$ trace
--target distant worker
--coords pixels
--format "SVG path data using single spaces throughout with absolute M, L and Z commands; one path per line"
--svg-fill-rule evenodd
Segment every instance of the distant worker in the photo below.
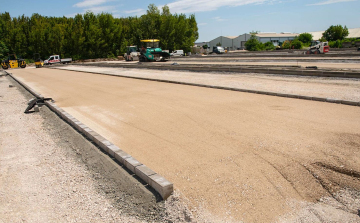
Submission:
M 143 54 L 147 53 L 146 52 L 146 48 L 143 46 L 142 45 L 140 53 Z

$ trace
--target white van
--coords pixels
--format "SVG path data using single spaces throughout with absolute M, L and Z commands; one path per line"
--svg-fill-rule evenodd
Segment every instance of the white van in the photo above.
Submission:
M 184 56 L 184 51 L 182 50 L 176 50 L 169 55 L 173 56 Z

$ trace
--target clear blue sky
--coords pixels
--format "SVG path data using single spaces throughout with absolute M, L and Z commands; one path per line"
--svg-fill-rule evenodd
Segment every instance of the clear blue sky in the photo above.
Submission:
M 184 13 L 188 15 L 192 13 L 196 15 L 199 29 L 199 37 L 198 42 L 209 41 L 221 35 L 228 36 L 235 36 L 252 31 L 271 32 L 300 32 L 321 31 L 326 29 L 331 25 L 345 25 L 349 28 L 360 28 L 360 0 L 139 0 L 135 1 L 123 0 L 61 0 L 57 1 L 33 0 L 17 0 L 16 3 L 6 0 L 0 0 L 0 11 L 3 12 L 7 11 L 14 17 L 24 14 L 30 16 L 34 13 L 38 13 L 45 16 L 64 16 L 71 17 L 78 13 L 83 13 L 88 10 L 98 13 L 102 11 L 112 13 L 115 17 L 139 16 L 145 13 L 148 5 L 153 3 L 160 7 L 166 4 L 169 6 L 172 13 Z

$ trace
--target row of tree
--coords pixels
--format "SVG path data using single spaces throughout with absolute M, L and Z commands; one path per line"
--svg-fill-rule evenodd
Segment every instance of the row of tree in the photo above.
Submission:
M 60 17 L 48 17 L 34 14 L 30 17 L 22 16 L 12 18 L 8 12 L 0 13 L 0 57 L 4 57 L 9 53 L 14 53 L 28 59 L 33 57 L 34 53 L 39 53 L 44 58 L 53 54 L 59 54 L 63 57 L 71 57 L 74 59 L 86 59 L 112 57 L 122 55 L 126 50 L 126 46 L 133 45 L 141 46 L 140 39 L 160 39 L 160 48 L 172 51 L 178 49 L 182 49 L 189 53 L 191 47 L 198 38 L 198 29 L 196 20 L 194 15 L 187 16 L 183 14 L 171 14 L 168 6 L 164 6 L 161 12 L 153 3 L 148 6 L 147 13 L 139 17 L 115 18 L 110 14 L 106 13 L 96 14 L 92 12 L 87 12 L 84 14 L 77 14 L 74 18 Z

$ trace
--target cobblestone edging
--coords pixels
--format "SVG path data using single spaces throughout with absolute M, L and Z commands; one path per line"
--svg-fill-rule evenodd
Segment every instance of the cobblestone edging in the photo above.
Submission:
M 184 82 L 167 80 L 149 78 L 129 76 L 116 74 L 109 74 L 97 72 L 84 71 L 69 69 L 65 69 L 68 71 L 73 71 L 77 72 L 90 73 L 104 75 L 121 77 L 128 78 L 143 80 L 170 83 L 175 84 L 188 85 L 193 86 L 210 88 L 227 90 L 234 91 L 242 92 L 259 94 L 275 96 L 281 97 L 292 98 L 307 100 L 324 102 L 340 104 L 355 106 L 360 106 L 360 102 L 358 101 L 338 100 L 340 99 L 325 98 L 308 96 L 292 94 L 277 93 L 275 92 L 261 91 L 245 89 L 237 88 L 226 87 L 213 85 L 200 84 Z M 58 69 L 55 67 L 53 68 L 49 68 L 52 69 Z
M 149 185 L 156 191 L 157 191 L 164 200 L 168 198 L 172 194 L 173 190 L 173 184 L 143 164 L 138 161 L 133 157 L 125 152 L 102 136 L 79 121 L 54 103 L 53 102 L 45 101 L 46 105 L 54 112 L 58 115 L 73 127 L 86 136 L 90 140 L 94 143 L 110 156 L 115 159 L 122 164 L 129 170 Z M 6 73 L 37 98 L 42 98 L 43 96 L 19 80 L 10 73 L 5 71 Z

